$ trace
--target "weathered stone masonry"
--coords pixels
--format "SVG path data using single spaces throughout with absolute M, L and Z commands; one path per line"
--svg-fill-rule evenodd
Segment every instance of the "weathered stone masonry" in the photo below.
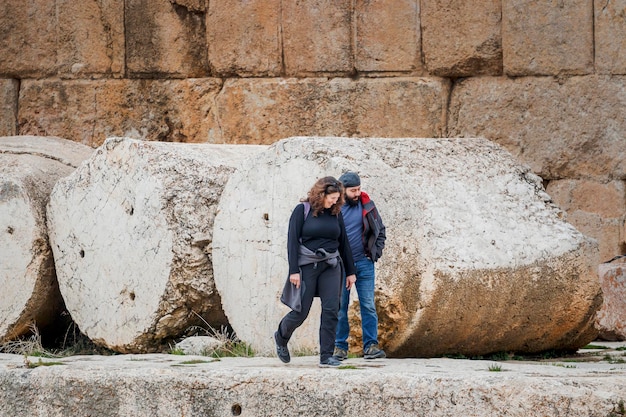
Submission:
M 87 0 L 79 3 L 66 0 L 33 0 L 27 3 L 7 0 L 0 7 L 0 135 L 55 135 L 96 147 L 111 135 L 161 141 L 268 144 L 285 137 L 300 135 L 366 137 L 486 137 L 504 146 L 545 180 L 549 194 L 567 211 L 570 221 L 581 231 L 599 240 L 601 261 L 626 251 L 626 118 L 626 1 L 576 0 L 565 2 L 536 2 L 528 0 L 451 1 L 385 0 L 238 1 L 234 0 Z

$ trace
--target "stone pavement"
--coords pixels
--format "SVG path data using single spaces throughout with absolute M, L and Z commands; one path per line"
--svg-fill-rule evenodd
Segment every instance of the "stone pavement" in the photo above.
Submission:
M 625 415 L 626 387 L 626 365 L 622 342 L 593 342 L 609 349 L 584 350 L 576 357 L 530 361 L 509 360 L 505 361 L 438 358 L 428 359 L 383 359 L 368 361 L 361 358 L 349 358 L 340 369 L 319 369 L 317 356 L 295 357 L 290 364 L 282 364 L 276 357 L 232 358 L 213 359 L 208 357 L 159 354 L 100 356 L 78 356 L 55 359 L 0 354 L 0 416 L 325 416 L 371 415 L 388 416 L 582 416 L 614 417 Z

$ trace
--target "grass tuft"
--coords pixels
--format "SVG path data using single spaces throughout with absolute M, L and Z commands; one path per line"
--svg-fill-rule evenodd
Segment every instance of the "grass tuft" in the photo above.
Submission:
M 489 366 L 488 369 L 491 372 L 498 372 L 502 371 L 502 366 L 498 364 L 493 364 Z

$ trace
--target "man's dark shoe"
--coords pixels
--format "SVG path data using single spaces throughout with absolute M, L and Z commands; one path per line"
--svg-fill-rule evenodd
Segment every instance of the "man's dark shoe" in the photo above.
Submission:
M 379 348 L 378 344 L 371 344 L 364 352 L 364 359 L 370 359 L 385 358 L 386 356 L 385 352 Z
M 290 354 L 287 345 L 281 345 L 278 338 L 278 332 L 274 332 L 274 337 L 276 345 L 276 349 L 277 355 L 281 361 L 285 363 L 289 363 L 290 361 Z
M 333 356 L 332 356 L 327 359 L 322 361 L 320 361 L 319 366 L 320 368 L 331 367 L 337 367 L 341 365 L 341 363 L 338 359 Z
M 333 355 L 337 360 L 341 361 L 345 360 L 348 358 L 348 354 L 347 350 L 337 347 L 336 348 L 335 346 Z

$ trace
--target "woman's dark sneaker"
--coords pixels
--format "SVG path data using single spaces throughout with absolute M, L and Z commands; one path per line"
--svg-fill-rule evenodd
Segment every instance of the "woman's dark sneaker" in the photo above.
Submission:
M 385 352 L 379 348 L 378 344 L 371 344 L 364 352 L 364 359 L 370 359 L 385 358 L 386 356 Z
M 277 355 L 281 361 L 285 363 L 289 363 L 290 361 L 290 354 L 287 345 L 283 345 L 279 342 L 278 333 L 279 332 L 275 332 L 274 337 L 276 345 L 276 349 Z

